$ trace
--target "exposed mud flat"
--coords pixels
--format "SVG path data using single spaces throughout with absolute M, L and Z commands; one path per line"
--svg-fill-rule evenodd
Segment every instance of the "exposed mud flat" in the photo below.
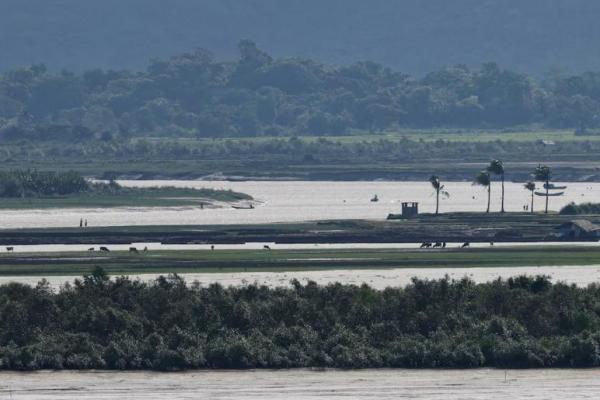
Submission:
M 413 277 L 424 279 L 441 279 L 447 275 L 453 279 L 459 279 L 467 277 L 478 283 L 492 281 L 499 278 L 505 279 L 521 275 L 545 275 L 550 277 L 553 282 L 562 282 L 584 286 L 600 282 L 600 264 L 591 266 L 547 266 L 515 267 L 483 267 L 461 268 L 406 268 L 384 269 L 358 269 L 284 272 L 242 272 L 220 273 L 184 273 L 180 274 L 189 284 L 196 281 L 203 285 L 218 283 L 224 286 L 232 286 L 246 285 L 255 283 L 272 287 L 289 286 L 291 280 L 296 279 L 303 283 L 313 281 L 323 285 L 332 283 L 353 284 L 358 285 L 367 284 L 377 289 L 404 286 L 410 283 Z M 71 282 L 76 278 L 72 276 L 4 276 L 0 278 L 0 284 L 5 284 L 11 282 L 18 282 L 35 286 L 41 279 L 46 279 L 52 287 L 58 288 L 66 282 Z M 129 275 L 133 279 L 139 279 L 145 281 L 153 280 L 163 274 L 151 274 Z
M 596 398 L 600 390 L 600 370 L 501 370 L 479 369 L 475 370 L 399 370 L 321 371 L 299 370 L 269 371 L 206 371 L 179 373 L 115 372 L 70 372 L 0 373 L 0 398 L 19 400 L 99 400 L 120 398 L 125 399 L 163 400 L 196 399 L 280 399 L 293 400 L 316 399 L 421 399 L 436 400 L 471 399 L 476 400 L 501 399 L 538 399 L 551 400 Z

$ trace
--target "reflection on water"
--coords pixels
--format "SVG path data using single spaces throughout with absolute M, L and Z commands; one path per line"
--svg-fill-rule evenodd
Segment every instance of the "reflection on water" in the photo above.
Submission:
M 0 399 L 29 400 L 67 400 L 71 399 L 90 400 L 113 399 L 177 400 L 184 399 L 280 399 L 294 400 L 313 399 L 425 399 L 436 400 L 473 399 L 477 400 L 498 399 L 594 399 L 600 391 L 600 370 L 498 370 L 481 369 L 456 371 L 408 370 L 317 371 L 299 370 L 273 371 L 206 371 L 182 373 L 111 372 L 76 372 L 0 373 Z
M 331 219 L 383 219 L 390 213 L 399 213 L 401 201 L 416 201 L 420 203 L 420 209 L 424 212 L 434 212 L 435 200 L 429 182 L 335 182 L 313 181 L 256 181 L 238 182 L 216 181 L 120 181 L 125 186 L 157 186 L 164 185 L 184 187 L 227 189 L 248 193 L 261 202 L 260 206 L 250 210 L 238 210 L 231 208 L 205 208 L 183 207 L 167 209 L 122 208 L 118 209 L 92 209 L 10 210 L 0 211 L 1 228 L 78 226 L 81 217 L 86 218 L 92 226 L 192 224 L 228 224 L 282 222 Z M 441 211 L 484 211 L 486 204 L 486 191 L 467 182 L 450 182 L 445 185 L 452 197 L 441 200 Z M 570 202 L 600 202 L 600 183 L 565 183 L 568 187 L 564 196 L 550 199 L 550 209 L 557 210 Z M 529 204 L 529 194 L 520 183 L 506 183 L 506 210 L 511 211 L 522 211 L 524 205 Z M 500 208 L 499 185 L 492 188 L 492 211 Z M 380 202 L 369 201 L 377 193 Z M 542 206 L 541 198 L 536 198 L 538 208 Z

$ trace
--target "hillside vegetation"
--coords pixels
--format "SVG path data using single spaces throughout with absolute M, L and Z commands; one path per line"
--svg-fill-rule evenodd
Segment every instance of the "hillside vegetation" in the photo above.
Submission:
M 540 83 L 525 75 L 503 69 L 492 62 L 475 69 L 459 66 L 444 68 L 417 79 L 373 62 L 362 62 L 340 67 L 331 67 L 310 59 L 276 59 L 248 40 L 239 42 L 240 58 L 233 62 L 219 61 L 204 49 L 182 54 L 163 60 L 154 60 L 144 72 L 120 71 L 93 69 L 80 74 L 63 71 L 59 73 L 49 72 L 43 64 L 8 71 L 0 77 L 0 141 L 63 141 L 67 142 L 135 137 L 239 137 L 297 135 L 341 135 L 358 132 L 374 133 L 406 127 L 417 128 L 451 127 L 460 128 L 504 128 L 523 125 L 576 129 L 579 134 L 588 134 L 600 124 L 600 72 L 561 77 Z

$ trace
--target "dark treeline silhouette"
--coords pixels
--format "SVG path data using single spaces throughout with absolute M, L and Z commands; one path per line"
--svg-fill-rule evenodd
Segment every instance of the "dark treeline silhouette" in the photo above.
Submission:
M 533 124 L 554 128 L 573 128 L 584 135 L 600 123 L 596 117 L 600 111 L 600 72 L 558 77 L 538 83 L 526 75 L 503 69 L 491 62 L 476 69 L 460 66 L 445 68 L 417 79 L 372 62 L 362 62 L 340 67 L 330 67 L 313 60 L 296 58 L 275 59 L 246 39 L 239 44 L 240 58 L 235 61 L 216 61 L 208 51 L 200 50 L 175 56 L 166 60 L 153 60 L 145 72 L 92 70 L 79 74 L 64 71 L 57 73 L 49 72 L 43 64 L 9 71 L 0 76 L 0 140 L 53 140 L 66 141 L 138 136 L 203 137 L 239 137 L 269 135 L 339 135 L 358 131 L 371 132 L 408 127 L 502 128 Z
M 12 170 L 8 171 L 0 171 L 0 197 L 6 197 L 10 198 L 19 197 L 34 197 L 43 196 L 66 195 L 79 193 L 87 191 L 91 189 L 92 185 L 78 173 L 73 171 L 65 172 L 37 171 L 38 170 Z
M 591 214 L 600 214 L 600 204 L 596 203 L 589 203 L 576 204 L 572 202 L 560 209 L 560 214 L 567 215 Z
M 253 199 L 249 195 L 228 190 L 218 190 L 203 188 L 179 188 L 168 186 L 139 188 L 135 187 L 124 187 L 115 181 L 112 173 L 106 173 L 108 182 L 88 180 L 79 173 L 74 171 L 61 172 L 30 170 L 11 170 L 7 171 L 0 171 L 0 198 L 49 198 L 59 196 L 79 195 L 94 196 L 138 196 L 140 200 L 144 197 L 195 196 L 225 201 L 246 200 Z
M 349 368 L 382 367 L 434 368 L 441 367 L 587 367 L 600 365 L 600 314 L 600 286 L 594 284 L 586 288 L 550 283 L 545 277 L 519 277 L 477 285 L 469 279 L 425 281 L 416 279 L 404 288 L 389 288 L 379 292 L 367 286 L 301 284 L 294 280 L 290 288 L 271 288 L 255 285 L 225 288 L 215 283 L 205 288 L 196 284 L 188 285 L 178 276 L 161 277 L 150 284 L 122 277 L 110 280 L 100 268 L 91 275 L 53 292 L 44 281 L 34 287 L 15 283 L 0 285 L 0 369 L 148 369 L 334 367 Z

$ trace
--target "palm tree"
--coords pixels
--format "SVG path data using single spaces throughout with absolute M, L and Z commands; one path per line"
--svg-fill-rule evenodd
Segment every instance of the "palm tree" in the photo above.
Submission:
M 535 212 L 534 211 L 534 192 L 536 187 L 535 182 L 531 181 L 529 182 L 527 182 L 524 186 L 525 189 L 530 191 L 531 193 L 531 213 Z
M 440 194 L 441 194 L 446 197 L 450 197 L 450 196 L 449 192 L 445 190 L 445 186 L 441 184 L 441 182 L 438 176 L 434 175 L 432 175 L 429 179 L 429 181 L 434 189 L 436 193 L 436 209 L 435 214 L 438 215 L 439 213 L 439 200 Z
M 551 171 L 549 167 L 544 165 L 538 165 L 534 171 L 533 176 L 536 181 L 541 181 L 545 183 L 544 186 L 546 190 L 545 208 L 545 212 L 547 215 L 548 211 L 549 189 L 550 185 L 549 182 L 551 178 Z
M 505 212 L 504 207 L 504 192 L 505 170 L 502 161 L 498 160 L 492 160 L 487 168 L 488 172 L 495 175 L 499 175 L 501 178 L 501 212 L 503 213 Z
M 491 187 L 491 182 L 490 173 L 486 170 L 482 170 L 475 176 L 474 183 L 476 185 L 481 185 L 479 186 L 487 187 L 488 194 L 487 207 L 486 213 L 490 212 Z

